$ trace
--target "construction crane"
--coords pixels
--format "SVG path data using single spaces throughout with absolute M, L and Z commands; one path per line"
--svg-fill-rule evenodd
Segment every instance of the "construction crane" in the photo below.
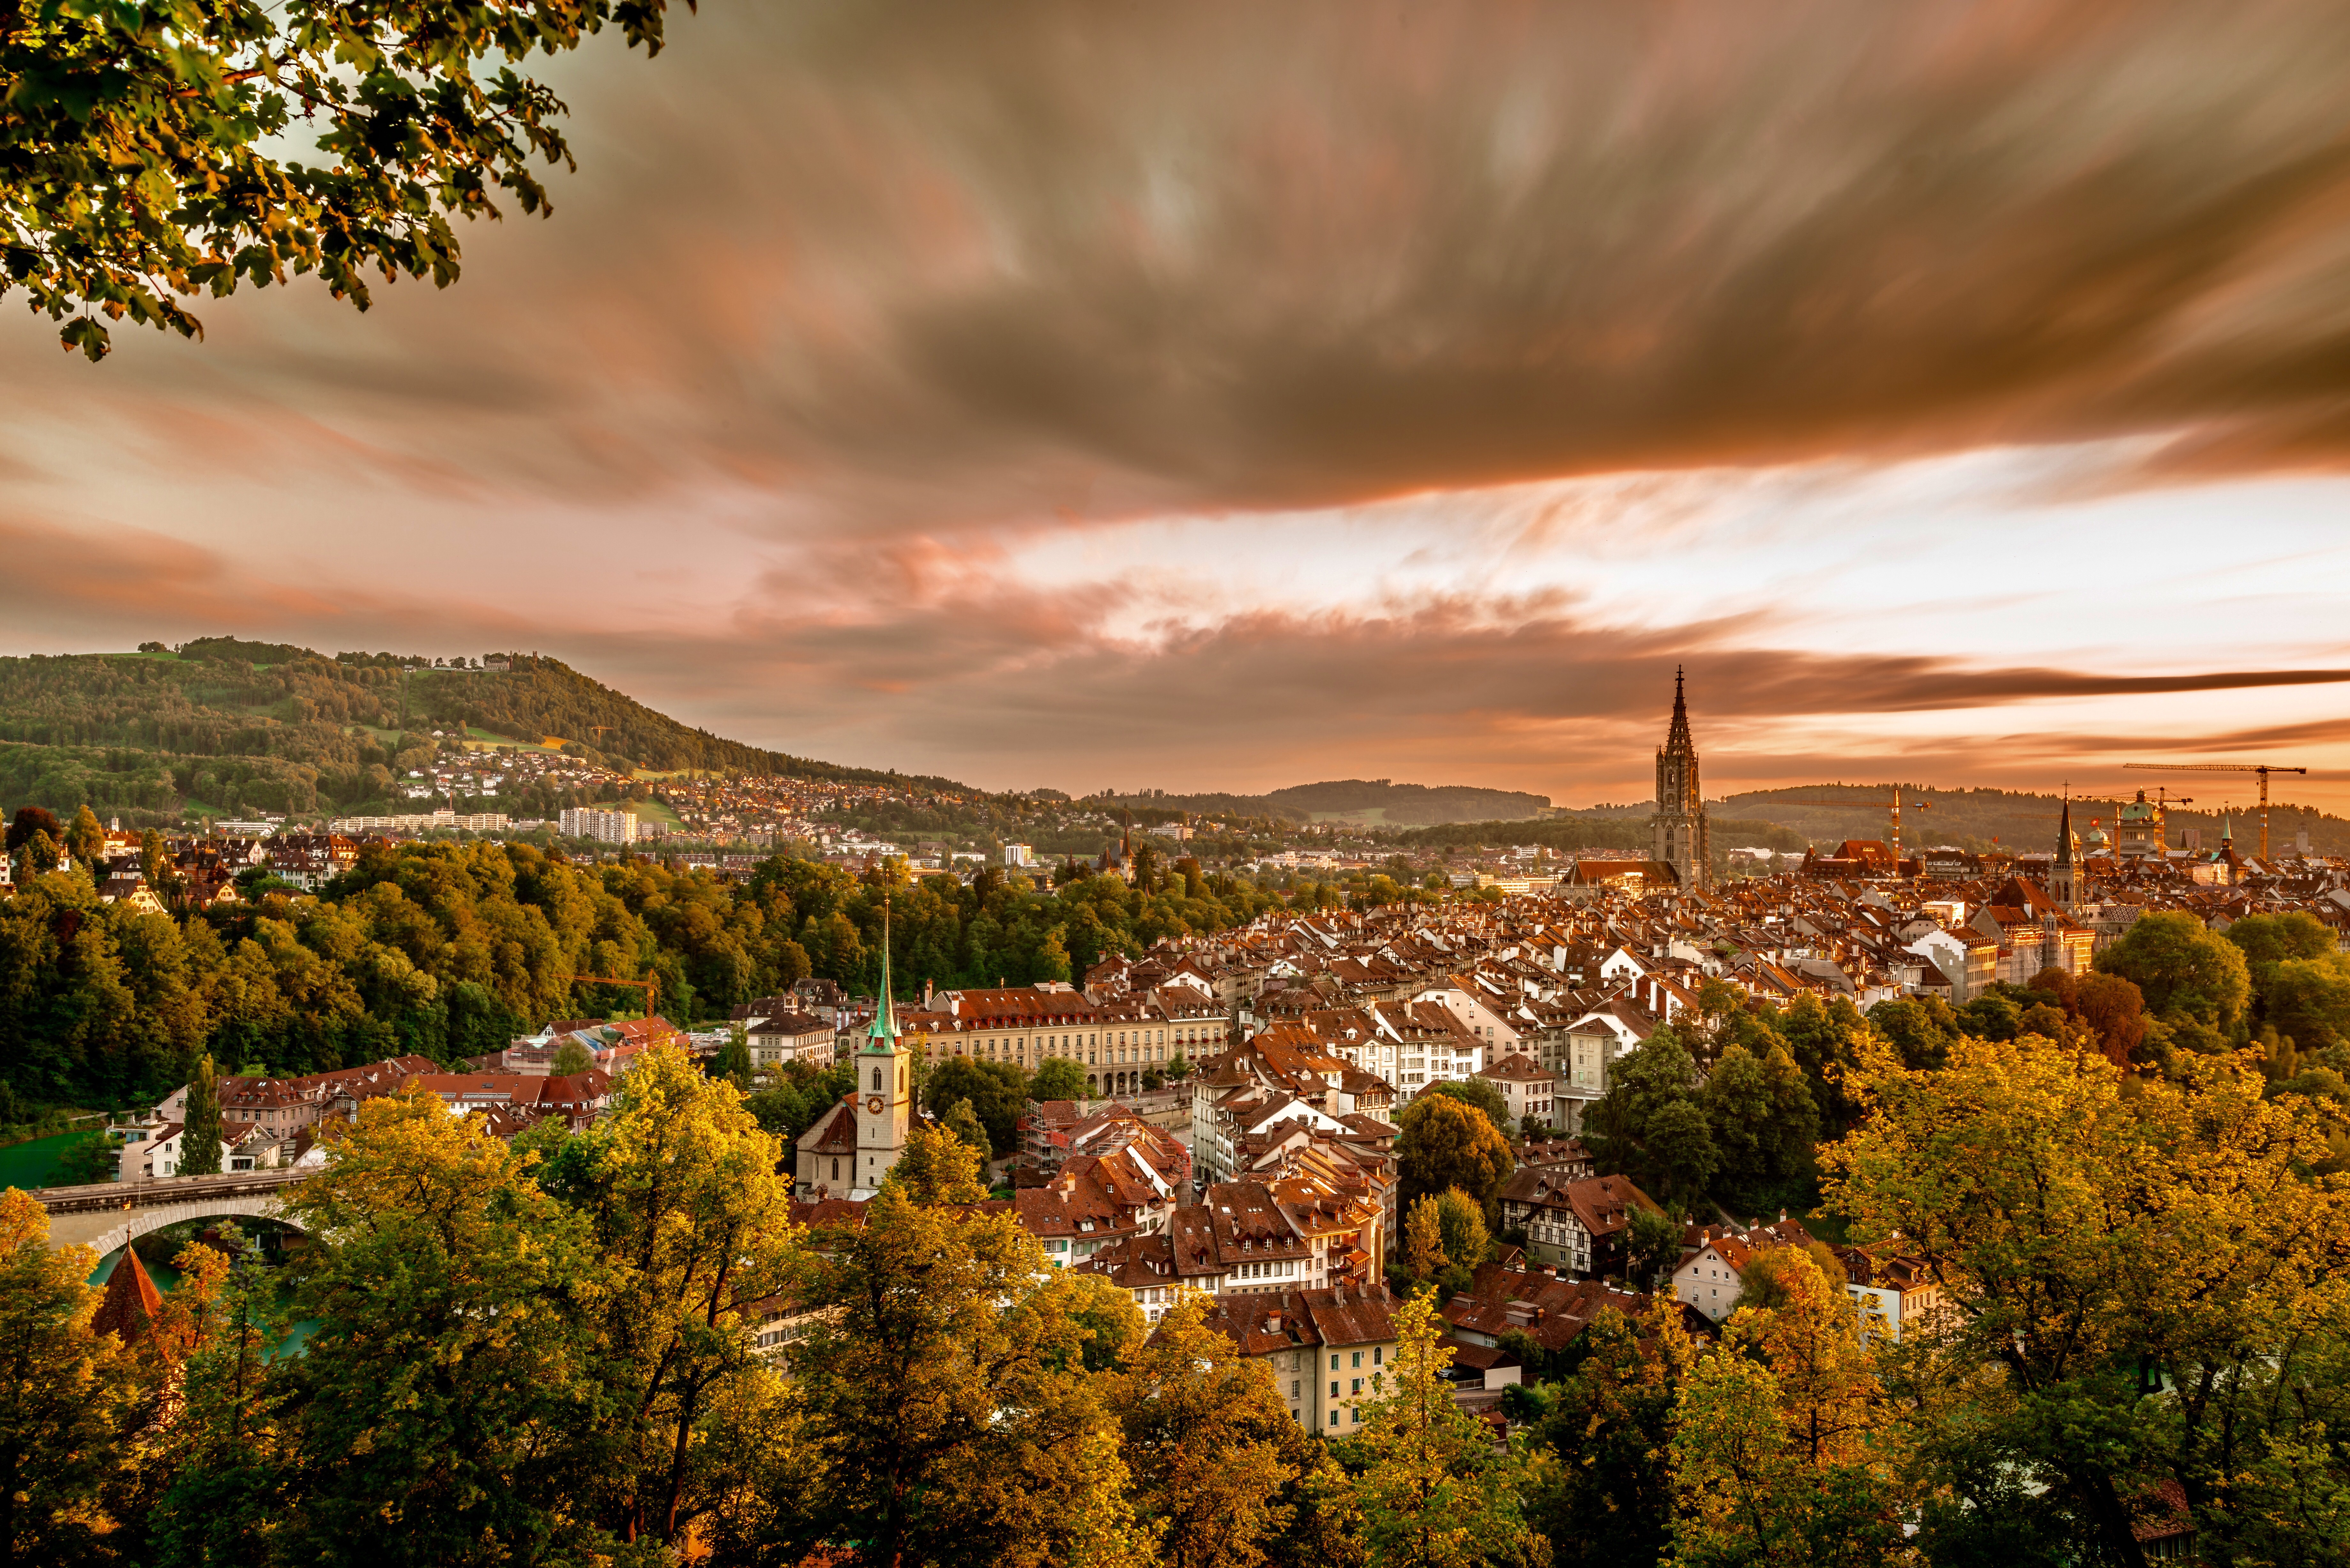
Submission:
M 1898 878 L 1901 857 L 1901 815 L 1903 805 L 1900 786 L 1891 786 L 1888 803 L 1890 820 L 1890 848 Z M 1850 810 L 1869 808 L 1879 803 L 1866 798 L 1835 800 L 1814 799 L 1794 800 L 1771 800 L 1755 803 L 1762 806 L 1798 805 Z M 1918 799 L 1908 803 L 1911 810 L 1930 810 L 1931 801 Z
M 589 975 L 574 975 L 575 983 L 595 983 L 639 989 L 645 993 L 643 1016 L 649 1019 L 654 1015 L 657 1000 L 658 976 L 642 980 L 631 980 Z
M 2135 763 L 2124 764 L 2125 768 L 2144 771 L 2166 771 L 2251 773 L 2259 775 L 2259 800 L 2261 818 L 2260 858 L 2265 863 L 2269 857 L 2269 779 L 2272 774 L 2307 774 L 2307 768 L 2272 765 L 2214 763 L 2193 764 Z

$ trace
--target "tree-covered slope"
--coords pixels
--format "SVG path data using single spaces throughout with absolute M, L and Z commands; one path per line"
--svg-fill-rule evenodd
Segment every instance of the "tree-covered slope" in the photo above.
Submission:
M 430 658 L 354 651 L 329 657 L 297 647 L 209 638 L 172 651 L 0 659 L 0 804 L 36 804 L 67 815 L 81 805 L 143 825 L 168 825 L 189 805 L 215 812 L 353 810 L 387 802 L 393 773 L 416 736 L 469 728 L 533 744 L 553 738 L 619 771 L 700 769 L 960 791 L 951 781 L 845 767 L 747 745 L 678 722 L 548 657 L 517 656 L 510 671 L 432 668 Z

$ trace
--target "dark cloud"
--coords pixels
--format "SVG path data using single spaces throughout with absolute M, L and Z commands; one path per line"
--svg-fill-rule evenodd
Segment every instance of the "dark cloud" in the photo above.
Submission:
M 231 403 L 335 408 L 421 462 L 566 494 L 728 480 L 835 501 L 834 524 L 1307 503 L 1652 465 L 1760 462 L 2135 431 L 2176 432 L 2182 466 L 2337 463 L 2350 423 L 2350 11 L 2326 5 L 1842 0 L 1624 5 L 885 4 L 712 7 L 652 64 L 606 50 L 565 72 L 588 171 L 559 187 L 554 222 L 473 226 L 468 278 L 447 296 L 403 286 L 362 326 L 275 296 L 209 308 L 224 328 L 208 350 L 142 343 L 105 376 L 192 383 L 158 361 L 213 357 Z
M 1211 566 L 1228 599 L 1180 618 L 1149 582 L 1024 580 L 1011 563 L 1037 536 L 1191 510 L 1245 513 L 1575 474 L 1845 459 L 2137 434 L 2155 455 L 2121 480 L 2341 464 L 2350 425 L 2350 9 L 2311 4 L 1960 0 L 1428 5 L 829 1 L 710 7 L 653 63 L 606 48 L 556 67 L 584 162 L 550 220 L 472 225 L 465 280 L 447 294 L 402 284 L 362 319 L 304 286 L 205 305 L 205 346 L 135 337 L 99 369 L 57 354 L 46 322 L 0 318 L 0 598 L 20 646 L 233 629 L 341 646 L 526 639 L 698 722 L 796 751 L 1006 782 L 1284 782 L 1332 771 L 1481 778 L 1617 777 L 1648 747 L 1670 666 L 1688 660 L 1712 733 L 1755 768 L 1866 762 L 1792 751 L 1771 726 L 1804 715 L 1908 713 L 2337 682 L 2324 652 L 2215 657 L 2189 627 L 2149 630 L 2132 656 L 2057 660 L 2049 627 L 2010 607 L 2013 659 L 1821 653 L 1767 617 L 1615 626 L 1573 594 L 1435 592 L 1315 613 L 1243 550 Z M 1702 551 L 1709 519 L 1603 496 L 1562 504 L 1514 546 L 1553 563 L 1632 524 Z M 567 563 L 548 583 L 473 566 L 452 518 Z M 303 566 L 277 546 L 307 537 L 316 561 L 411 528 L 427 542 L 375 574 Z M 658 572 L 731 545 L 707 604 L 648 592 Z M 1922 740 L 1879 761 L 1966 778 L 1991 764 L 1967 744 Z M 1437 511 L 1387 547 L 1441 557 L 1463 529 Z M 248 504 L 266 550 L 176 543 L 184 515 L 225 542 Z M 1890 526 L 1854 520 L 1855 556 L 1902 546 Z M 2232 745 L 2317 742 L 2319 726 L 2241 732 Z M 2053 740 L 1994 742 L 2038 766 Z

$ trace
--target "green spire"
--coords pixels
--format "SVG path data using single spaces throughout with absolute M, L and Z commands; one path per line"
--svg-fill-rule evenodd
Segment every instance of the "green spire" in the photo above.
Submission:
M 883 969 L 875 1019 L 868 1031 L 868 1052 L 892 1052 L 899 1033 L 894 1018 L 889 957 L 889 904 L 885 895 Z

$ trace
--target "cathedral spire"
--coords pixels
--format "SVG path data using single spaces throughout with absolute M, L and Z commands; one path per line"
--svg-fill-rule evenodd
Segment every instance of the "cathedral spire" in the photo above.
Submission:
M 2068 795 L 2064 801 L 2061 815 L 2058 844 L 2056 849 L 2055 864 L 2069 866 L 2074 862 L 2072 844 L 2073 836 L 2070 825 L 2069 800 Z
M 1694 747 L 1685 703 L 1685 677 L 1683 668 L 1677 664 L 1675 699 L 1666 747 L 1667 752 L 1694 753 Z

